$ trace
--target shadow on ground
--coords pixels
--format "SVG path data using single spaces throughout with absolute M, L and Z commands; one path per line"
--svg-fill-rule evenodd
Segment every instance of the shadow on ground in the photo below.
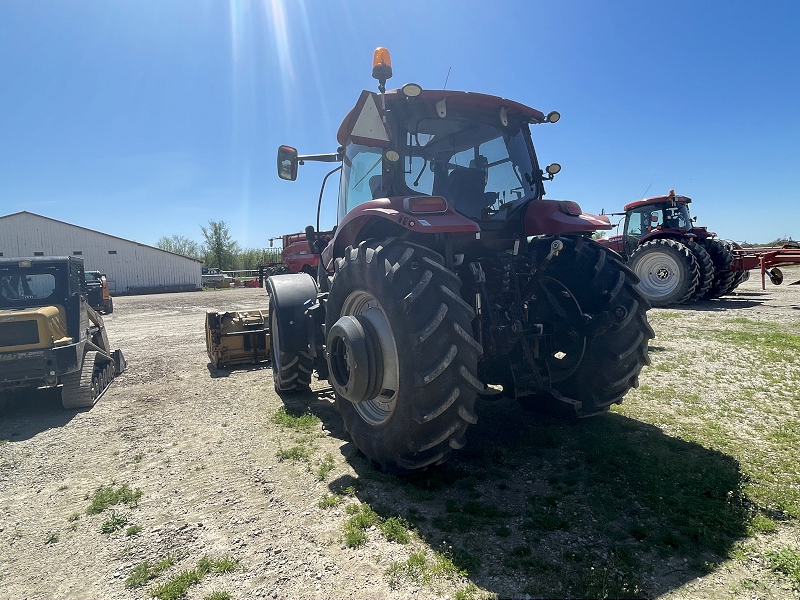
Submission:
M 709 312 L 714 311 L 720 312 L 730 310 L 735 310 L 754 307 L 763 305 L 768 298 L 760 299 L 756 299 L 750 298 L 756 296 L 768 296 L 767 292 L 761 293 L 750 293 L 748 292 L 735 297 L 727 297 L 688 304 L 674 305 L 669 307 L 669 310 Z
M 6 404 L 0 407 L 0 440 L 7 440 L 11 443 L 29 439 L 42 432 L 54 428 L 61 427 L 70 421 L 79 411 L 73 410 L 65 410 L 61 404 L 60 389 L 46 389 L 45 390 L 23 391 L 12 394 L 4 395 L 0 400 L 0 405 Z
M 503 597 L 655 597 L 709 572 L 746 533 L 752 510 L 740 492 L 742 478 L 737 461 L 728 456 L 664 434 L 660 429 L 613 413 L 576 423 L 526 411 L 513 401 L 478 402 L 479 422 L 468 431 L 468 445 L 445 464 L 413 476 L 398 477 L 377 471 L 350 442 L 327 391 L 284 398 L 288 412 L 313 412 L 332 435 L 346 441 L 341 451 L 356 471 L 357 477 L 344 477 L 330 483 L 332 493 L 353 486 L 359 499 L 370 504 L 384 519 L 399 516 L 412 525 L 432 550 L 445 553 L 476 584 Z

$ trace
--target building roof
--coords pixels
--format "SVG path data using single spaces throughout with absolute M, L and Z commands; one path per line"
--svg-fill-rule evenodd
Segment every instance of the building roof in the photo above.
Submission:
M 144 247 L 176 256 L 202 264 L 203 261 L 179 254 L 175 253 L 156 247 L 123 238 L 88 228 L 76 225 L 48 217 L 27 211 L 21 211 L 9 214 L 4 216 L 0 216 L 0 222 L 4 219 L 21 215 L 27 215 L 50 221 L 56 223 L 72 227 L 118 240 Z

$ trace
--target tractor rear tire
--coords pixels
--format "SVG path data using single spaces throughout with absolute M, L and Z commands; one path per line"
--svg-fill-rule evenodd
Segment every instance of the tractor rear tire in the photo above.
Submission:
M 670 239 L 657 239 L 646 242 L 637 248 L 632 255 L 628 265 L 639 278 L 638 291 L 655 307 L 665 307 L 689 301 L 698 286 L 700 271 L 697 260 L 689 248 L 683 243 Z
M 704 244 L 711 258 L 714 265 L 714 280 L 711 287 L 705 295 L 705 299 L 711 299 L 718 298 L 729 292 L 735 283 L 736 273 L 730 269 L 734 259 L 733 255 L 723 242 L 717 239 L 706 239 Z
M 638 375 L 643 367 L 650 364 L 648 353 L 648 343 L 655 335 L 647 320 L 646 312 L 650 305 L 637 289 L 638 278 L 631 270 L 620 262 L 618 255 L 594 242 L 580 237 L 573 240 L 562 235 L 565 245 L 559 256 L 553 260 L 547 274 L 558 279 L 572 295 L 589 325 L 582 359 L 574 372 L 553 386 L 561 396 L 579 402 L 575 407 L 575 416 L 582 418 L 606 412 L 611 404 L 619 404 L 630 389 L 638 386 Z M 542 242 L 549 245 L 551 238 L 543 238 Z
M 713 262 L 708 252 L 702 245 L 697 242 L 689 240 L 682 241 L 690 250 L 694 255 L 697 261 L 699 270 L 699 275 L 698 284 L 694 292 L 688 301 L 691 302 L 702 300 L 713 284 L 715 271 Z
M 483 350 L 472 334 L 473 309 L 460 296 L 461 281 L 456 274 L 446 268 L 441 255 L 425 247 L 399 238 L 389 238 L 382 241 L 370 240 L 345 250 L 344 258 L 337 258 L 326 311 L 330 380 L 336 394 L 336 406 L 342 416 L 345 428 L 361 452 L 384 470 L 399 473 L 414 472 L 445 461 L 453 449 L 463 448 L 465 430 L 477 421 L 474 406 L 476 395 L 485 388 L 477 378 L 477 361 Z M 371 331 L 367 348 L 374 358 L 361 364 L 376 365 L 366 369 L 358 363 L 345 329 L 363 327 Z M 355 387 L 360 390 L 358 397 L 344 398 L 344 392 Z M 356 380 L 355 369 L 362 375 Z
M 270 310 L 270 336 L 272 360 L 272 372 L 275 391 L 279 394 L 307 392 L 310 388 L 311 376 L 313 369 L 313 361 L 310 355 L 306 352 L 299 351 L 295 352 L 285 352 L 281 350 L 278 310 L 271 301 Z
M 65 409 L 88 408 L 94 406 L 102 391 L 98 375 L 102 372 L 97 369 L 96 360 L 99 352 L 93 351 L 85 352 L 82 368 L 78 371 L 63 376 L 61 393 L 62 397 L 62 405 Z

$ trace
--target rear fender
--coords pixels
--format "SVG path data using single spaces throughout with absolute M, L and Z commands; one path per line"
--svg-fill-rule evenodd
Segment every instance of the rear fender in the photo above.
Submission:
M 550 200 L 541 199 L 529 202 L 524 214 L 524 231 L 527 236 L 557 234 L 592 232 L 598 230 L 611 230 L 612 226 L 608 217 L 604 215 L 594 215 L 583 212 L 577 203 L 568 201 Z
M 404 209 L 404 202 L 408 197 L 400 196 L 396 197 L 376 199 L 363 203 L 352 210 L 343 218 L 338 227 L 334 238 L 322 254 L 323 262 L 330 272 L 333 258 L 342 255 L 346 247 L 355 243 L 361 239 L 361 232 L 378 218 L 397 228 L 419 234 L 459 233 L 466 234 L 476 234 L 481 231 L 479 225 L 474 221 L 460 214 L 448 203 L 445 212 L 413 214 Z
M 304 314 L 307 308 L 315 303 L 317 296 L 318 290 L 316 281 L 309 275 L 304 273 L 271 276 L 267 279 L 266 286 L 270 299 L 270 315 L 278 320 L 278 346 L 282 352 L 309 352 L 308 330 Z M 275 332 L 270 331 L 270 335 L 274 336 Z

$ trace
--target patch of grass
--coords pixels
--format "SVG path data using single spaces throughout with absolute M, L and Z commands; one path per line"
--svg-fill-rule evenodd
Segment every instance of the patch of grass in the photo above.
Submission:
M 81 518 L 81 514 L 77 512 L 75 512 L 70 515 L 68 519 L 69 522 L 75 522 L 79 520 Z
M 176 600 L 185 596 L 190 587 L 198 583 L 209 573 L 226 573 L 235 570 L 239 562 L 230 557 L 216 558 L 204 556 L 198 562 L 195 569 L 183 571 L 168 581 L 154 588 L 149 592 L 150 596 L 163 600 Z
M 474 600 L 478 597 L 480 590 L 474 583 L 471 582 L 466 586 L 457 590 L 454 595 L 454 600 Z
M 142 490 L 138 488 L 132 489 L 127 483 L 115 489 L 113 485 L 100 487 L 94 493 L 91 504 L 86 510 L 86 514 L 98 514 L 106 510 L 109 506 L 124 503 L 130 506 L 136 506 L 142 494 Z
M 293 460 L 294 461 L 307 461 L 310 456 L 310 451 L 308 448 L 301 446 L 295 446 L 288 449 L 279 449 L 276 455 L 279 461 Z
M 132 536 L 136 535 L 142 531 L 142 527 L 138 525 L 132 525 L 126 529 L 125 535 L 128 536 Z
M 201 577 L 196 570 L 185 570 L 168 581 L 154 588 L 150 591 L 150 595 L 161 600 L 177 600 L 185 596 L 191 586 L 200 582 Z
M 140 588 L 150 580 L 156 577 L 169 568 L 174 564 L 174 557 L 168 556 L 153 564 L 145 561 L 136 566 L 127 577 L 125 584 L 126 588 Z
M 366 537 L 365 530 L 374 525 L 380 524 L 380 516 L 367 504 L 363 503 L 361 504 L 351 504 L 346 507 L 347 514 L 351 515 L 344 525 L 344 541 L 346 546 L 352 548 L 363 545 L 366 541 Z
M 309 413 L 296 414 L 292 414 L 284 407 L 280 407 L 272 418 L 274 423 L 297 431 L 306 432 L 310 432 L 317 428 L 321 422 L 319 418 Z
M 323 481 L 334 468 L 335 467 L 333 454 L 329 453 L 326 453 L 323 459 L 316 472 L 316 476 L 319 481 Z
M 113 510 L 111 516 L 108 518 L 101 524 L 100 531 L 105 534 L 109 534 L 117 531 L 125 527 L 128 521 L 126 516 L 123 514 L 119 514 Z
M 396 517 L 392 517 L 380 524 L 380 529 L 384 536 L 387 540 L 402 544 L 407 544 L 410 540 L 410 534 L 408 530 L 408 525 L 402 518 Z
M 54 544 L 58 542 L 60 538 L 60 537 L 58 532 L 49 532 L 46 537 L 45 540 L 45 544 Z
M 343 501 L 345 497 L 340 494 L 327 494 L 322 496 L 318 503 L 318 506 L 323 509 L 332 508 L 339 505 Z
M 392 562 L 386 570 L 384 574 L 391 589 L 397 589 L 404 579 L 422 585 L 429 585 L 439 578 L 452 580 L 466 575 L 465 571 L 458 569 L 450 558 L 443 554 L 435 553 L 429 558 L 424 552 L 420 551 L 411 554 L 405 562 Z
M 792 582 L 796 589 L 800 589 L 800 550 L 796 550 L 787 548 L 777 551 L 767 551 L 766 556 L 769 565 L 772 570 L 782 573 L 788 576 Z
M 231 598 L 230 594 L 224 591 L 214 591 L 209 594 L 205 596 L 203 600 L 230 600 Z

